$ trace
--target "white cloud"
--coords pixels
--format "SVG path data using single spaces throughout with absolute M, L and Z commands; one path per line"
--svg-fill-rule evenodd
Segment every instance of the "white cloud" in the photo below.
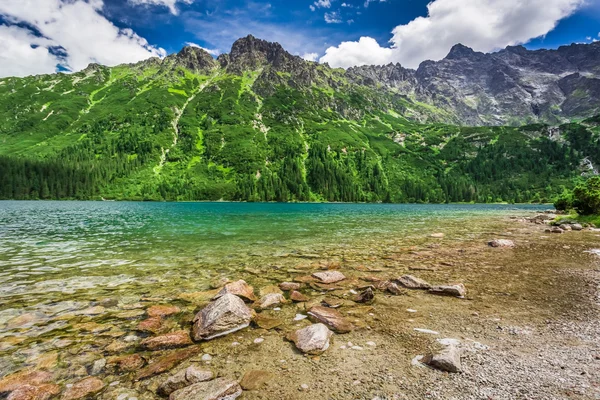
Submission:
M 186 42 L 187 47 L 188 46 L 195 47 L 201 49 L 205 51 L 209 54 L 216 57 L 217 56 L 221 54 L 221 51 L 218 49 L 209 49 L 201 46 L 195 43 L 190 42 Z
M 304 60 L 316 62 L 318 59 L 318 53 L 305 53 L 305 54 L 301 56 Z
M 9 54 L 3 55 L 6 59 L 0 66 L 0 76 L 16 75 L 23 76 L 31 74 L 56 72 L 56 64 L 60 63 L 63 67 L 73 71 L 81 70 L 93 62 L 111 66 L 123 63 L 133 63 L 154 56 L 165 56 L 166 52 L 162 49 L 149 45 L 148 42 L 130 29 L 120 29 L 100 14 L 104 4 L 102 0 L 1 0 L 0 5 L 0 15 L 10 23 L 23 23 L 34 28 L 43 38 L 24 27 L 10 26 L 3 29 L 3 45 L 10 48 Z M 60 57 L 51 54 L 50 49 L 54 47 L 62 48 L 66 54 Z M 25 44 L 36 47 L 33 52 L 25 51 Z M 41 65 L 36 63 L 41 60 Z
M 331 24 L 338 24 L 343 22 L 341 18 L 340 13 L 336 11 L 331 11 L 333 12 L 325 13 L 324 18 L 326 23 Z
M 330 8 L 331 6 L 331 0 L 318 0 L 313 3 L 314 7 L 319 8 Z
M 349 67 L 354 65 L 375 64 L 383 64 L 391 62 L 399 62 L 408 67 L 415 68 L 426 59 L 437 60 L 444 58 L 455 43 L 462 43 L 479 51 L 489 52 L 510 45 L 525 43 L 531 39 L 542 36 L 554 29 L 558 21 L 570 15 L 584 4 L 583 0 L 435 0 L 428 5 L 428 16 L 416 18 L 407 24 L 397 26 L 392 32 L 391 47 L 382 47 L 374 39 L 363 37 L 357 42 L 344 42 L 336 47 L 330 47 L 319 61 L 326 62 L 335 67 Z
M 163 6 L 168 8 L 172 14 L 177 15 L 179 11 L 176 6 L 176 3 L 179 2 L 187 4 L 192 4 L 195 0 L 128 0 L 129 3 L 137 5 L 148 5 Z
M 309 8 L 312 9 L 310 10 L 314 12 L 316 9 L 317 8 L 313 5 L 310 5 Z
M 386 2 L 386 0 L 365 0 L 364 5 L 365 8 L 368 8 L 370 4 L 370 3 L 377 2 Z

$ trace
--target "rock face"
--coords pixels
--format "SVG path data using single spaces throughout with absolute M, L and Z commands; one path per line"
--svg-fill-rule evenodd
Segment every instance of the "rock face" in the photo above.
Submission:
M 174 392 L 169 396 L 169 400 L 234 400 L 242 394 L 242 390 L 239 384 L 235 381 L 224 378 L 220 378 L 210 381 L 196 383 Z
M 488 242 L 488 246 L 498 248 L 514 248 L 515 246 L 514 242 L 510 240 L 504 239 L 495 239 Z
M 233 294 L 227 293 L 221 296 L 215 301 L 211 303 L 196 315 L 193 322 L 193 336 L 194 340 L 208 340 L 234 332 L 249 326 L 252 316 L 252 312 L 244 303 L 240 298 Z
M 288 338 L 293 341 L 298 349 L 303 352 L 309 354 L 320 354 L 326 351 L 330 345 L 329 340 L 333 333 L 329 330 L 327 326 L 321 323 L 318 323 L 299 330 L 293 333 Z
M 215 300 L 227 294 L 232 294 L 237 296 L 247 301 L 252 302 L 256 300 L 252 286 L 248 285 L 244 280 L 241 280 L 227 284 L 214 298 Z
M 322 323 L 326 325 L 330 328 L 337 333 L 347 333 L 355 329 L 351 322 L 342 316 L 337 310 L 328 307 L 318 306 L 319 305 L 311 307 L 308 313 L 311 320 Z
M 395 280 L 392 282 L 398 284 L 402 287 L 410 289 L 416 289 L 427 290 L 431 288 L 431 285 L 427 282 L 419 278 L 415 277 L 411 275 L 405 275 Z
M 466 295 L 466 287 L 462 284 L 455 284 L 453 285 L 439 286 L 435 286 L 430 289 L 430 292 L 434 294 L 446 296 L 463 297 Z
M 194 344 L 192 343 L 189 333 L 186 331 L 177 331 L 162 335 L 145 339 L 140 344 L 149 350 L 156 350 L 173 348 L 184 347 Z
M 461 364 L 461 350 L 455 345 L 449 345 L 442 350 L 436 353 L 426 356 L 423 360 L 424 363 L 432 367 L 442 371 L 454 373 L 461 372 L 462 369 Z
M 214 379 L 214 374 L 210 371 L 199 369 L 193 366 L 191 366 L 186 369 L 180 371 L 170 377 L 159 386 L 158 392 L 162 395 L 167 396 L 176 391 L 196 383 L 208 381 Z
M 172 62 L 175 65 L 184 67 L 197 73 L 208 73 L 218 67 L 219 65 L 209 53 L 204 50 L 197 47 L 185 46 L 179 53 L 168 56 L 165 61 L 168 64 Z
M 321 282 L 326 284 L 335 283 L 343 280 L 347 278 L 340 272 L 338 271 L 325 271 L 323 272 L 317 272 L 312 274 L 312 278 L 313 277 L 317 279 Z
M 66 389 L 61 398 L 63 400 L 70 400 L 83 399 L 95 394 L 99 392 L 103 389 L 105 385 L 103 381 L 95 377 L 88 377 L 76 383 L 72 386 Z

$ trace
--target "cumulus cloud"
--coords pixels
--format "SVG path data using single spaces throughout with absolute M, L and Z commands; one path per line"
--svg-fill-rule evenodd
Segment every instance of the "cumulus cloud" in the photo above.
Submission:
M 392 32 L 393 36 L 388 47 L 380 46 L 373 38 L 363 37 L 357 42 L 344 42 L 336 47 L 330 47 L 319 61 L 326 62 L 335 67 L 345 67 L 368 64 L 383 64 L 391 62 L 399 62 L 408 67 L 415 68 L 425 59 L 438 60 L 443 58 L 454 44 L 462 43 L 479 51 L 488 52 L 512 45 L 525 43 L 534 38 L 542 36 L 553 30 L 560 20 L 570 15 L 584 4 L 583 0 L 435 0 L 428 5 L 428 16 L 415 18 L 407 24 L 397 26 Z
M 0 5 L 0 16 L 11 25 L 2 25 L 0 49 L 4 49 L 0 66 L 0 76 L 23 76 L 34 74 L 55 72 L 57 64 L 68 70 L 77 71 L 94 62 L 111 66 L 123 63 L 133 63 L 154 56 L 164 57 L 167 53 L 162 49 L 152 46 L 143 38 L 130 29 L 120 29 L 102 15 L 101 11 L 104 5 L 102 0 L 1 0 Z M 28 44 L 31 50 L 25 49 Z
M 175 4 L 179 2 L 187 4 L 192 4 L 195 0 L 128 0 L 129 3 L 137 5 L 148 5 L 163 6 L 168 8 L 172 14 L 176 15 L 180 12 L 178 9 Z
M 221 51 L 218 49 L 209 49 L 201 46 L 195 43 L 190 42 L 186 42 L 187 47 L 188 46 L 195 47 L 201 49 L 205 51 L 209 54 L 216 57 L 217 56 L 221 54 Z
M 301 56 L 304 60 L 313 62 L 317 61 L 318 57 L 318 53 L 306 53 Z

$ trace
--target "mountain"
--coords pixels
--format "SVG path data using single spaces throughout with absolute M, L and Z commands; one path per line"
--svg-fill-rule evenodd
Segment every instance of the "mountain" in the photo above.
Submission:
M 335 69 L 291 55 L 280 45 L 249 36 L 234 42 L 230 53 L 214 58 L 200 48 L 186 47 L 174 55 L 111 68 L 95 64 L 78 73 L 0 79 L 0 198 L 40 199 L 225 200 L 270 201 L 387 201 L 399 202 L 492 201 L 546 201 L 570 186 L 574 177 L 595 170 L 600 160 L 600 122 L 597 97 L 597 44 L 531 52 L 518 47 L 491 54 L 478 53 L 458 44 L 442 62 L 425 62 L 415 71 L 395 65 Z M 510 126 L 514 122 L 536 122 L 528 125 Z

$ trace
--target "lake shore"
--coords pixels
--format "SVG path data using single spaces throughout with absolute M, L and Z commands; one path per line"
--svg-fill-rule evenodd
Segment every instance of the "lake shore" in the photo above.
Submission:
M 338 246 L 305 248 L 295 252 L 275 252 L 275 257 L 264 258 L 261 246 L 238 268 L 211 268 L 202 281 L 186 282 L 185 271 L 150 271 L 130 283 L 127 276 L 112 275 L 100 291 L 71 278 L 65 291 L 37 301 L 33 292 L 3 292 L 8 304 L 0 312 L 0 366 L 8 377 L 0 381 L 0 392 L 12 373 L 26 369 L 49 372 L 41 384 L 63 396 L 74 396 L 72 386 L 93 376 L 94 399 L 160 399 L 160 386 L 177 372 L 192 366 L 244 385 L 243 399 L 405 399 L 422 398 L 445 399 L 588 399 L 600 396 L 600 335 L 599 312 L 600 257 L 589 252 L 597 247 L 599 232 L 588 230 L 560 234 L 546 233 L 547 226 L 526 221 L 534 212 L 520 212 L 449 220 L 446 226 L 417 224 L 406 233 L 387 232 L 386 236 L 352 238 Z M 213 340 L 177 343 L 178 349 L 150 348 L 148 340 L 172 332 L 191 332 L 193 316 L 208 305 L 227 280 L 243 279 L 253 286 L 256 298 L 279 291 L 278 284 L 289 281 L 302 284 L 299 291 L 308 301 L 290 302 L 290 291 L 282 291 L 287 303 L 258 312 L 250 327 Z M 319 355 L 304 355 L 285 336 L 312 324 L 307 311 L 322 302 L 334 307 L 354 327 L 348 333 L 334 333 L 328 349 Z M 425 290 L 402 289 L 395 294 L 378 284 L 409 274 L 435 285 L 463 283 L 467 291 L 465 298 L 437 296 Z M 418 357 L 437 352 L 448 342 L 440 339 L 454 339 L 461 350 L 461 373 L 440 372 L 421 363 Z M 311 275 L 323 271 L 339 271 L 346 279 L 326 285 Z M 373 285 L 374 299 L 365 303 L 356 301 L 356 295 Z M 492 248 L 487 243 L 493 239 L 512 240 L 515 248 Z M 47 279 L 39 289 L 55 287 Z M 101 276 L 94 276 L 89 281 L 98 284 Z M 134 286 L 145 279 L 147 286 Z

